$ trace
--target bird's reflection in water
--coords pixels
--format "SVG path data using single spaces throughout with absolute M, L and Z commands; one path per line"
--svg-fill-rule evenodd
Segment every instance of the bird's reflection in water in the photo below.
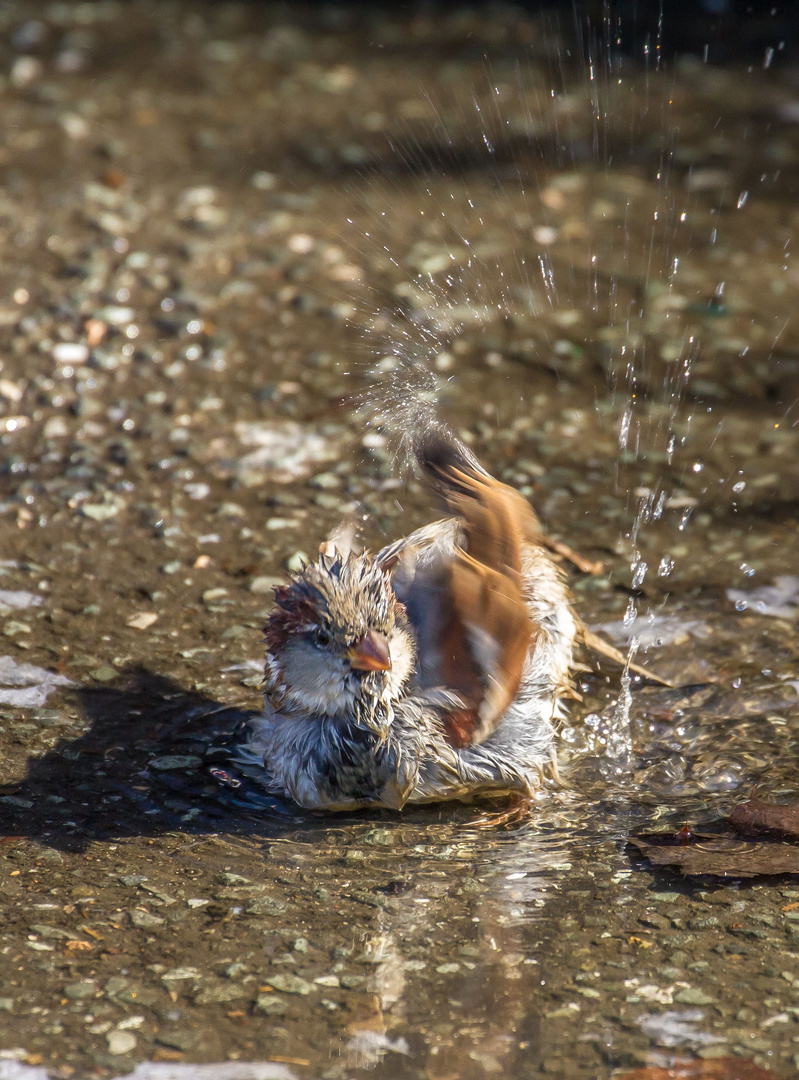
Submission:
M 564 850 L 526 830 L 516 839 L 491 840 L 480 838 L 444 848 L 429 845 L 430 859 L 423 859 L 410 886 L 375 914 L 374 925 L 360 936 L 357 959 L 371 966 L 359 1014 L 345 1022 L 340 1052 L 342 1069 L 375 1067 L 393 1077 L 426 1075 L 431 1080 L 451 1080 L 479 1073 L 513 1076 L 516 1068 L 530 1069 L 541 1059 L 542 969 L 534 946 L 541 935 L 548 902 L 558 889 L 557 870 L 567 858 Z

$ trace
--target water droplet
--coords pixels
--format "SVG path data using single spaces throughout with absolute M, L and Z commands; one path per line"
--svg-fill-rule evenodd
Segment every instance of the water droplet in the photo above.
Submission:
M 736 689 L 740 688 L 742 681 L 741 677 L 736 677 L 732 682 L 732 687 Z
M 744 206 L 748 198 L 748 191 L 745 190 L 740 193 L 737 203 L 737 208 L 740 209 Z
M 648 568 L 647 562 L 641 561 L 634 566 L 632 580 L 632 587 L 636 589 L 640 588 L 645 579 Z
M 746 485 L 745 481 L 739 481 L 734 484 L 732 488 L 733 492 L 737 493 L 741 493 L 745 489 Z
M 740 612 L 745 611 L 748 606 L 748 601 L 745 599 L 739 599 L 735 601 L 735 609 Z
M 659 577 L 666 577 L 670 575 L 674 568 L 675 562 L 673 558 L 669 556 L 664 556 L 660 561 L 657 572 Z
M 630 427 L 632 416 L 632 407 L 628 405 L 623 414 L 620 422 L 619 435 L 619 445 L 620 449 L 626 449 L 628 443 Z
M 680 521 L 678 527 L 679 531 L 684 531 L 692 512 L 693 508 L 689 507 L 684 510 L 681 516 Z
M 692 466 L 692 471 L 696 473 L 702 472 L 704 467 L 701 462 L 697 461 Z
M 638 614 L 635 599 L 631 596 L 628 601 L 627 609 L 623 618 L 623 626 L 626 628 L 632 625 Z

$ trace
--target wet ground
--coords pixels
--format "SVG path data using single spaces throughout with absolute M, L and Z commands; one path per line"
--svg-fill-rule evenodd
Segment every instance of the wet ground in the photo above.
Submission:
M 278 1062 L 293 1077 L 471 1078 L 498 1074 L 589 1078 L 681 1057 L 739 1056 L 790 1077 L 799 1063 L 799 879 L 689 883 L 630 855 L 630 830 L 707 821 L 749 796 L 797 798 L 799 350 L 793 244 L 799 221 L 799 70 L 777 40 L 761 64 L 710 68 L 692 57 L 649 67 L 510 11 L 431 17 L 192 3 L 25 3 L 0 10 L 0 431 L 2 854 L 0 953 L 0 1075 L 17 1060 L 60 1077 L 114 1077 L 141 1062 Z M 387 380 L 399 354 L 429 361 L 442 377 L 442 408 L 490 467 L 529 495 L 551 532 L 605 566 L 600 576 L 572 576 L 581 615 L 621 645 L 636 634 L 639 659 L 687 689 L 635 688 L 628 727 L 619 717 L 620 671 L 590 663 L 558 741 L 565 783 L 544 793 L 529 824 L 481 832 L 469 807 L 321 819 L 277 807 L 259 815 L 223 799 L 198 766 L 206 741 L 258 705 L 260 630 L 274 581 L 346 514 L 360 514 L 372 543 L 402 533 L 434 512 L 422 490 L 399 477 L 367 414 L 371 391 Z

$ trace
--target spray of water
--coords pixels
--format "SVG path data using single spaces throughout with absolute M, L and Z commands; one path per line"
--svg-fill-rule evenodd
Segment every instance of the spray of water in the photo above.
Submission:
M 680 558 L 671 549 L 644 556 L 642 538 L 661 521 L 674 520 L 679 533 L 689 527 L 698 501 L 679 482 L 686 469 L 701 477 L 703 461 L 691 453 L 696 395 L 691 392 L 693 371 L 704 355 L 703 320 L 724 311 L 732 299 L 723 279 L 692 318 L 687 298 L 696 294 L 695 251 L 721 243 L 717 211 L 728 197 L 710 170 L 687 169 L 675 113 L 679 79 L 661 63 L 660 38 L 645 41 L 634 60 L 621 54 L 619 27 L 607 13 L 598 33 L 581 25 L 573 34 L 550 24 L 544 48 L 501 60 L 488 58 L 474 74 L 471 101 L 449 94 L 440 81 L 418 89 L 372 171 L 351 187 L 350 242 L 372 271 L 357 300 L 355 319 L 364 331 L 366 368 L 383 388 L 399 368 L 416 365 L 446 384 L 462 379 L 461 357 L 481 358 L 486 367 L 509 358 L 523 376 L 553 379 L 549 400 L 568 387 L 570 378 L 597 375 L 595 423 L 601 432 L 615 424 L 615 495 L 625 508 L 616 548 L 628 556 L 630 597 L 624 621 L 630 632 L 628 659 L 604 743 L 612 774 L 623 775 L 634 765 L 630 720 L 632 680 L 630 665 L 641 647 L 634 625 L 652 614 L 642 601 L 644 584 L 672 575 Z M 532 407 L 520 387 L 527 380 L 509 376 L 501 396 L 514 404 L 517 423 L 545 424 L 548 404 Z M 417 211 L 399 243 L 391 206 L 409 205 L 408 192 Z M 388 386 L 379 396 L 400 418 L 407 403 Z M 742 212 L 749 203 L 747 188 L 726 204 Z M 424 393 L 435 396 L 433 381 L 428 379 Z M 736 472 L 733 492 L 746 482 Z M 641 483 L 641 464 L 647 465 L 649 478 Z

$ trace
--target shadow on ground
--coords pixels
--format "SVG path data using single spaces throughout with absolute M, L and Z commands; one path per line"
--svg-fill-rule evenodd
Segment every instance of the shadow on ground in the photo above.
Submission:
M 30 759 L 24 780 L 0 786 L 0 833 L 5 840 L 23 835 L 63 850 L 81 851 L 89 841 L 132 836 L 154 836 L 177 830 L 192 833 L 224 832 L 253 833 L 267 837 L 283 834 L 288 826 L 312 820 L 275 801 L 264 801 L 259 814 L 248 813 L 241 794 L 223 789 L 206 771 L 202 758 L 209 743 L 223 738 L 251 713 L 185 689 L 169 679 L 140 668 L 125 672 L 113 686 L 79 688 L 76 693 L 89 730 L 77 739 L 63 738 L 43 756 Z

